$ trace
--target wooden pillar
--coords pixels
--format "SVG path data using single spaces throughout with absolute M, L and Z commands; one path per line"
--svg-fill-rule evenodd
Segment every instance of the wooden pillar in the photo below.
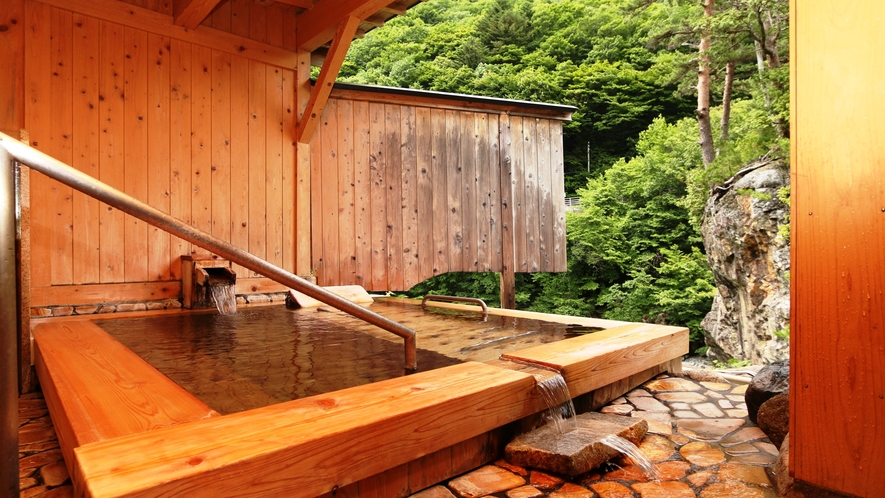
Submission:
M 880 496 L 885 488 L 885 347 L 885 178 L 885 148 L 881 147 L 885 128 L 885 65 L 880 61 L 885 44 L 882 28 L 885 6 L 880 0 L 858 0 L 838 5 L 828 0 L 791 0 L 791 54 L 792 220 L 791 308 L 790 473 L 798 480 L 857 496 Z
M 310 143 L 297 142 L 296 147 L 296 187 L 295 197 L 296 201 L 295 214 L 295 274 L 305 276 L 311 274 L 311 201 L 310 197 L 311 189 L 311 148 Z M 302 119 L 311 94 L 310 73 L 311 68 L 309 51 L 297 51 L 296 83 L 296 102 L 297 108 L 296 123 Z
M 505 309 L 515 309 L 515 262 L 513 224 L 513 216 L 512 201 L 513 197 L 511 143 L 511 139 L 509 115 L 502 114 L 499 121 L 500 131 L 499 135 L 500 145 L 500 182 L 501 204 L 502 250 L 502 270 L 500 274 L 500 293 L 501 307 Z

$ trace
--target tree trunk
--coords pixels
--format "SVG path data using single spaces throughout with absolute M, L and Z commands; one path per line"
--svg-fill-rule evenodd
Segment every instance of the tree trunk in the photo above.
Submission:
M 728 141 L 729 137 L 729 130 L 730 112 L 732 97 L 732 91 L 735 68 L 735 61 L 728 61 L 726 64 L 726 69 L 723 93 L 722 102 L 721 131 L 721 141 L 724 142 Z
M 699 143 L 701 147 L 704 167 L 708 167 L 715 158 L 715 154 L 709 110 L 710 106 L 710 96 L 711 74 L 709 52 L 711 45 L 712 34 L 709 25 L 714 13 L 714 0 L 704 0 L 704 15 L 708 22 L 701 34 L 699 49 L 699 65 L 697 90 L 698 94 L 698 106 L 696 113 L 699 125 L 700 137 Z

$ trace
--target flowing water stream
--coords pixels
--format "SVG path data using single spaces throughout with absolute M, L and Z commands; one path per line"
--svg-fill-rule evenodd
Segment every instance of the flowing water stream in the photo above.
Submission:
M 616 435 L 609 435 L 600 439 L 599 442 L 616 450 L 629 457 L 643 472 L 651 481 L 659 480 L 657 469 L 653 462 L 635 445 L 628 440 Z
M 229 281 L 225 280 L 210 280 L 209 286 L 213 299 L 220 314 L 232 314 L 236 313 L 236 306 L 235 285 Z
M 570 395 L 567 384 L 561 374 L 557 373 L 552 376 L 540 381 L 537 385 L 548 407 L 546 415 L 549 420 L 554 424 L 560 434 L 564 434 L 577 429 L 577 424 L 575 418 L 575 408 Z

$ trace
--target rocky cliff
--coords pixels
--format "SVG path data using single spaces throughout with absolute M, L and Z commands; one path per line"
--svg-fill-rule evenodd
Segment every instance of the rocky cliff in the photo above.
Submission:
M 789 319 L 789 278 L 790 260 L 788 236 L 779 233 L 780 226 L 789 223 L 789 205 L 778 197 L 780 189 L 789 185 L 789 168 L 779 161 L 761 161 L 745 168 L 715 190 L 706 204 L 702 228 L 702 233 L 709 263 L 718 289 L 711 311 L 702 322 L 709 356 L 724 361 L 730 358 L 750 360 L 755 364 L 767 364 L 789 357 L 788 331 Z

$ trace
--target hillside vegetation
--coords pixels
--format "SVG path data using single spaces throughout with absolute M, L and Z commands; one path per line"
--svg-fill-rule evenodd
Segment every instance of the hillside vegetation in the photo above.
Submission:
M 788 155 L 788 74 L 784 61 L 787 50 L 787 0 L 742 0 L 691 2 L 680 0 L 430 0 L 353 43 L 339 77 L 343 81 L 574 105 L 579 108 L 564 129 L 566 196 L 580 196 L 582 210 L 567 217 L 569 271 L 561 274 L 517 275 L 517 304 L 520 309 L 638 321 L 646 320 L 690 326 L 697 339 L 700 321 L 709 310 L 715 290 L 699 233 L 700 219 L 711 186 L 728 178 L 744 164 L 766 154 L 782 157 Z M 482 297 L 492 304 L 498 303 L 498 277 L 494 274 L 446 275 L 425 282 L 409 291 L 413 296 L 431 292 Z

